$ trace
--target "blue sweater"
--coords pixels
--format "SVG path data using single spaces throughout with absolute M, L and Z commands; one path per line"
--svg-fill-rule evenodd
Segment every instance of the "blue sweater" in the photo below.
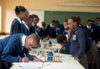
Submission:
M 23 32 L 22 33 L 28 36 L 29 34 L 30 36 L 30 30 L 28 30 L 26 26 L 24 24 L 20 24 L 22 25 L 22 28 Z
M 48 25 L 47 28 L 48 35 L 52 38 L 56 38 L 56 32 L 54 27 L 50 27 L 50 25 Z
M 59 24 L 59 34 L 63 34 L 64 28 L 63 24 Z
M 68 43 L 64 46 L 64 50 L 63 51 L 61 48 L 60 53 L 69 54 L 70 54 L 70 45 Z
M 0 56 L 1 60 L 3 60 L 5 62 L 12 62 L 10 63 L 17 62 L 22 62 L 22 58 L 19 58 L 22 57 L 24 57 L 24 53 L 25 53 L 27 57 L 31 60 L 33 59 L 33 56 L 31 55 L 29 55 L 28 51 L 26 48 L 25 49 L 23 45 L 22 47 L 22 43 L 21 39 L 23 35 L 24 34 L 19 34 L 21 33 L 13 35 L 12 35 L 8 37 L 7 37 L 0 41 Z M 21 56 L 19 57 L 17 56 Z
M 85 53 L 86 47 L 86 36 L 84 31 L 81 27 L 77 27 L 72 33 L 69 39 L 70 47 L 70 53 L 73 54 L 71 55 L 80 59 L 83 54 Z
M 22 33 L 22 27 L 19 21 L 15 18 L 12 22 L 10 33 L 10 35 L 20 33 Z

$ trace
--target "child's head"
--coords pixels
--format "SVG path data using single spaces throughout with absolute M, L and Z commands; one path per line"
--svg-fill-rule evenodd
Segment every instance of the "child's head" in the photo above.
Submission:
M 24 20 L 28 18 L 29 14 L 28 10 L 23 6 L 16 6 L 15 9 L 15 14 L 22 20 Z
M 25 42 L 25 48 L 30 49 L 33 47 L 38 47 L 38 46 L 40 42 L 40 37 L 36 34 L 30 34 L 30 35 L 26 37 Z
M 67 43 L 67 37 L 65 35 L 61 34 L 57 36 L 57 42 L 62 45 Z
M 42 27 L 46 27 L 46 23 L 44 22 L 42 22 Z
M 39 18 L 36 14 L 32 14 L 33 20 L 33 24 L 37 24 L 39 22 Z
M 27 21 L 28 28 L 29 27 L 33 26 L 32 25 L 33 19 L 32 15 L 29 15 L 29 17 Z
M 68 28 L 68 24 L 66 19 L 63 24 L 65 30 L 69 29 Z

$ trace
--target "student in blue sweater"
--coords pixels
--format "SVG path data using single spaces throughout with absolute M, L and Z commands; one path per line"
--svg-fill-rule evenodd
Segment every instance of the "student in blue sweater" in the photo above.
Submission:
M 67 41 L 67 39 L 65 35 L 61 34 L 57 36 L 57 41 L 60 45 L 61 44 L 62 47 L 61 48 L 59 52 L 62 53 L 66 54 L 70 54 L 70 47 Z
M 50 23 L 47 27 L 47 32 L 49 37 L 52 38 L 56 38 L 57 34 L 56 36 L 55 24 L 55 20 L 53 20 L 52 23 Z
M 32 21 L 32 26 L 30 28 L 30 33 L 35 33 L 37 25 L 38 21 L 39 23 L 39 18 L 36 14 L 32 14 L 33 22 Z
M 18 33 L 20 34 L 15 34 L 7 37 L 1 40 L 0 43 L 0 65 L 3 65 L 1 66 L 0 66 L 1 68 L 0 69 L 6 69 L 7 66 L 8 68 L 9 69 L 9 68 L 11 65 L 11 63 L 16 62 L 28 62 L 29 60 L 34 61 L 42 61 L 35 56 L 31 55 L 29 55 L 29 51 L 27 51 L 33 47 L 37 47 L 37 45 L 38 45 L 40 41 L 40 37 L 39 36 L 35 34 L 31 34 L 28 36 L 22 35 L 24 34 Z
M 86 47 L 87 43 L 86 45 L 86 40 L 87 34 L 86 36 L 86 31 L 80 27 L 79 26 L 80 22 L 80 18 L 77 16 L 73 16 L 69 18 L 67 22 L 68 22 L 68 25 L 69 29 L 73 29 L 71 34 L 69 38 L 70 50 L 71 55 L 73 56 L 75 60 L 80 62 L 85 68 L 86 69 L 88 69 L 88 66 L 87 57 L 85 53 L 86 49 L 87 45 Z
M 30 27 L 32 26 L 33 18 L 31 14 L 28 19 L 29 20 L 22 21 L 23 23 L 22 24 L 22 28 L 23 32 L 22 33 L 28 36 L 29 34 L 30 36 Z
M 21 26 L 22 22 L 20 21 L 25 20 L 28 18 L 28 12 L 26 8 L 22 6 L 16 6 L 15 11 L 16 17 L 15 18 L 12 22 L 11 26 L 10 35 L 20 33 L 22 33 L 22 27 Z
M 55 21 L 56 34 L 56 35 L 63 34 L 64 28 L 63 24 L 60 24 L 58 20 Z

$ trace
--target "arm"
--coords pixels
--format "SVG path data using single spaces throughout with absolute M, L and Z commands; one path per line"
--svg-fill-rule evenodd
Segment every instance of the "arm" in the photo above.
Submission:
M 85 53 L 86 47 L 86 41 L 85 40 L 86 36 L 84 32 L 85 31 L 78 31 L 77 36 L 78 34 L 77 38 L 79 43 L 80 48 L 78 52 L 75 57 L 76 58 L 80 59 L 83 54 Z
M 20 23 L 16 21 L 13 25 L 12 23 L 10 34 L 13 34 L 22 33 L 21 23 L 20 25 Z
M 20 41 L 15 38 L 11 38 L 8 42 L 3 51 L 1 55 L 1 59 L 4 61 L 9 62 L 21 62 L 22 60 L 22 58 L 15 56 L 17 57 L 13 56 L 12 57 L 12 53 L 14 53 L 14 51 L 15 51 L 17 47 L 16 46 L 19 46 L 17 41 Z M 18 45 L 16 45 L 16 44 L 17 44 Z M 16 53 L 16 55 L 17 55 L 17 54 Z

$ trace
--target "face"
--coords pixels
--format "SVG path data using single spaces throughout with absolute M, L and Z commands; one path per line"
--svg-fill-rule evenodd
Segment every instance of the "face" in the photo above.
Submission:
M 41 26 L 46 27 L 46 24 L 44 23 L 41 24 L 43 25 Z
M 75 29 L 75 28 L 77 25 L 78 24 L 71 19 L 68 19 L 68 28 L 71 29 Z
M 89 21 L 88 24 L 88 26 L 91 26 L 92 24 L 93 23 Z
M 38 45 L 36 40 L 32 39 L 32 37 L 31 36 L 27 36 L 26 39 L 25 44 L 25 48 L 30 49 L 33 47 L 37 47 Z
M 28 26 L 31 27 L 32 25 L 33 19 L 32 18 L 28 20 Z
M 36 24 L 39 22 L 39 18 L 33 18 L 33 23 Z
M 68 28 L 68 24 L 69 23 L 65 22 L 62 24 L 64 25 L 64 29 L 67 30 Z
M 52 26 L 55 26 L 55 24 L 56 23 L 52 22 Z

